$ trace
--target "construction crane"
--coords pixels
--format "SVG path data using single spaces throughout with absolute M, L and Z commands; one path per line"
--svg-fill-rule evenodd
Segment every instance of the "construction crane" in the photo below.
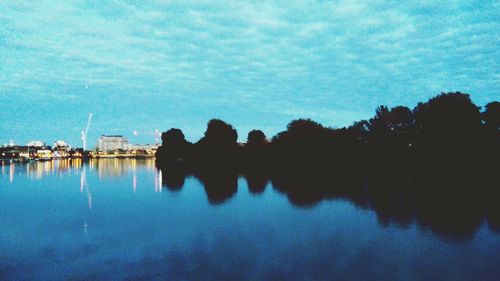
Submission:
M 89 113 L 88 118 L 87 127 L 86 125 L 85 131 L 81 131 L 81 138 L 83 142 L 83 150 L 86 151 L 87 149 L 87 139 L 88 133 L 92 118 L 92 113 Z
M 135 136 L 144 135 L 154 136 L 155 140 L 155 144 L 158 144 L 161 135 L 159 130 L 157 129 L 155 129 L 154 132 L 140 132 L 136 130 L 133 131 L 133 135 Z

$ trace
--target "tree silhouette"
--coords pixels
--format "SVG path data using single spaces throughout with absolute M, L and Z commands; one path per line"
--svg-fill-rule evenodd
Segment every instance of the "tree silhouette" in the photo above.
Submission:
M 213 119 L 208 122 L 206 130 L 203 137 L 194 145 L 193 164 L 200 168 L 212 170 L 219 169 L 232 169 L 235 167 L 231 167 L 237 159 L 238 147 L 237 139 L 238 135 L 233 126 L 219 119 Z
M 327 128 L 316 122 L 310 119 L 298 119 L 290 122 L 287 126 L 287 130 L 283 132 L 278 133 L 275 137 L 272 138 L 272 142 L 277 144 L 292 145 L 296 145 L 309 143 L 319 141 L 319 140 L 323 141 L 327 135 Z
M 183 133 L 180 129 L 174 128 L 172 128 L 166 132 L 162 133 L 162 145 L 165 146 L 174 146 L 181 145 L 185 143 L 186 143 L 185 137 Z
M 492 229 L 500 229 L 499 205 L 493 194 L 499 192 L 496 177 L 496 163 L 500 154 L 500 102 L 492 102 L 486 105 L 483 113 L 470 99 L 468 94 L 455 92 L 441 94 L 417 105 L 413 110 L 403 106 L 392 107 L 380 106 L 376 109 L 374 117 L 356 122 L 351 126 L 343 128 L 328 128 L 310 119 L 299 119 L 291 121 L 284 130 L 268 140 L 261 130 L 253 130 L 248 133 L 246 144 L 237 144 L 238 133 L 230 124 L 218 119 L 209 120 L 204 136 L 195 144 L 190 144 L 179 129 L 172 129 L 162 134 L 162 145 L 157 152 L 157 163 L 161 166 L 168 166 L 163 175 L 165 186 L 173 190 L 181 189 L 185 176 L 194 175 L 204 186 L 210 203 L 221 204 L 236 194 L 239 175 L 243 175 L 247 180 L 250 193 L 262 193 L 269 181 L 277 191 L 284 193 L 292 204 L 299 206 L 311 206 L 327 198 L 345 198 L 364 208 L 374 209 L 381 224 L 395 224 L 408 225 L 413 221 L 438 233 L 465 238 L 471 237 L 485 219 Z
M 408 146 L 412 128 L 414 121 L 414 117 L 412 112 L 409 108 L 402 106 L 395 107 L 389 110 L 387 106 L 379 106 L 376 111 L 376 116 L 369 121 L 369 125 L 372 141 L 379 149 L 383 149 L 385 150 L 395 148 L 404 148 Z
M 244 164 L 246 171 L 253 170 L 257 169 L 262 170 L 268 161 L 269 143 L 264 133 L 260 130 L 253 130 L 248 133 L 247 142 L 243 149 L 243 158 L 245 162 Z
M 264 144 L 267 143 L 267 139 L 265 134 L 260 130 L 253 130 L 249 132 L 247 138 L 247 145 L 250 146 L 259 146 Z
M 498 142 L 500 135 L 500 102 L 492 102 L 485 105 L 485 110 L 482 114 L 482 118 L 486 129 L 487 138 L 492 142 Z
M 486 109 L 483 114 L 483 119 L 486 125 L 489 127 L 496 128 L 494 129 L 500 130 L 500 102 L 491 102 L 486 105 L 485 108 Z
M 238 135 L 236 130 L 229 124 L 219 119 L 213 119 L 208 122 L 207 126 L 207 130 L 206 130 L 203 138 L 198 142 L 203 145 L 221 147 L 233 147 L 237 145 L 237 139 Z
M 162 146 L 158 149 L 156 154 L 157 158 L 166 163 L 174 162 L 175 161 L 184 160 L 188 153 L 190 143 L 187 142 L 183 133 L 180 129 L 173 128 L 163 133 L 162 134 Z
M 439 157 L 459 157 L 476 149 L 480 138 L 481 122 L 481 115 L 478 107 L 472 103 L 468 94 L 464 94 L 459 92 L 453 93 L 443 93 L 431 99 L 425 103 L 419 103 L 414 110 L 415 118 L 415 141 L 420 153 L 428 156 Z

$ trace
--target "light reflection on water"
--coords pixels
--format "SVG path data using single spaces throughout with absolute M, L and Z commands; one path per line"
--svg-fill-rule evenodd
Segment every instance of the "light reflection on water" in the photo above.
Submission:
M 499 280 L 500 236 L 483 224 L 472 239 L 457 241 L 452 237 L 443 239 L 431 231 L 413 224 L 401 227 L 391 224 L 381 225 L 373 211 L 360 208 L 345 200 L 326 201 L 312 208 L 304 209 L 293 207 L 286 198 L 268 185 L 263 193 L 256 195 L 249 190 L 245 180 L 239 177 L 237 193 L 229 200 L 217 205 L 210 204 L 204 188 L 198 180 L 192 177 L 187 178 L 182 189 L 165 191 L 162 187 L 162 173 L 155 169 L 154 160 L 114 159 L 83 161 L 77 159 L 27 163 L 23 164 L 1 163 L 0 192 L 0 280 L 245 280 Z
M 39 180 L 47 176 L 60 176 L 66 174 L 84 174 L 87 169 L 91 172 L 97 171 L 97 175 L 98 179 L 115 178 L 126 176 L 131 172 L 134 176 L 138 166 L 142 169 L 153 170 L 157 176 L 154 159 L 121 159 L 115 158 L 113 159 L 103 159 L 99 160 L 91 159 L 85 162 L 81 159 L 69 159 L 46 161 L 33 161 L 25 163 L 20 163 L 5 161 L 0 161 L 2 178 L 8 174 L 9 178 L 9 183 L 13 183 L 16 176 L 29 178 Z M 155 188 L 157 192 L 159 185 L 158 177 L 155 177 Z M 131 184 L 136 185 L 136 180 Z M 82 184 L 83 186 L 83 177 Z

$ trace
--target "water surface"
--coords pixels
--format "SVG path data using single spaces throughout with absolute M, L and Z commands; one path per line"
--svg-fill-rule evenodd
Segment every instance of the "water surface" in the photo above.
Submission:
M 279 192 L 269 182 L 261 193 L 249 190 L 246 178 L 238 177 L 236 193 L 231 192 L 221 200 L 212 200 L 213 194 L 195 177 L 186 178 L 182 187 L 166 187 L 161 172 L 156 169 L 153 160 L 112 159 L 87 162 L 65 160 L 24 164 L 1 163 L 0 192 L 0 280 L 333 280 L 500 280 L 500 236 L 484 220 L 467 236 L 441 233 L 414 221 L 403 223 L 385 223 L 371 208 L 363 208 L 346 199 L 325 200 L 306 208 L 291 204 L 286 196 Z

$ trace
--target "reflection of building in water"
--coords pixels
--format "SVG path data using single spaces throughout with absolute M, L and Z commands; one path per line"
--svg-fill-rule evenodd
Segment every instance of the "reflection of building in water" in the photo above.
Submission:
M 57 162 L 56 169 L 57 167 L 57 172 L 60 174 L 66 172 L 70 172 L 71 170 L 71 162 L 67 159 L 63 159 L 65 160 L 58 161 L 54 161 L 52 162 Z
M 10 162 L 0 161 L 2 167 L 1 172 L 2 170 L 2 175 L 3 177 L 6 173 L 5 168 L 7 165 L 9 179 L 9 183 L 13 183 L 15 174 L 15 170 L 16 166 L 14 162 Z
M 101 151 L 105 151 L 124 150 L 128 149 L 128 139 L 120 135 L 103 135 L 99 138 L 97 148 Z
M 49 175 L 58 175 L 71 174 L 75 172 L 79 174 L 84 166 L 91 172 L 97 169 L 97 175 L 102 178 L 123 176 L 140 169 L 153 170 L 155 169 L 155 163 L 154 159 L 125 159 L 111 158 L 109 159 L 91 159 L 87 162 L 81 159 L 64 159 L 45 161 L 32 161 L 24 163 L 17 163 L 10 161 L 0 161 L 1 169 L 1 175 L 5 175 L 7 177 L 14 177 L 14 175 L 26 175 L 33 179 L 39 179 Z
M 155 191 L 162 190 L 162 174 L 161 170 L 155 169 Z
M 73 170 L 80 170 L 82 167 L 82 159 L 80 158 L 75 158 L 77 159 L 73 159 L 69 160 L 70 165 Z
M 93 167 L 97 170 L 99 178 L 115 177 L 119 177 L 124 175 L 127 173 L 130 166 L 130 159 L 121 159 L 114 158 L 110 159 L 101 159 L 98 161 L 93 161 Z
M 89 210 L 92 210 L 92 194 L 88 186 L 86 176 L 86 168 L 87 167 L 83 166 L 80 176 L 80 192 L 83 192 L 85 187 L 86 191 L 87 197 L 87 202 Z
M 126 159 L 111 158 L 105 159 L 101 158 L 101 159 L 90 162 L 89 163 L 91 169 L 96 169 L 98 173 L 99 178 L 115 177 L 119 177 L 129 174 L 127 173 L 135 171 L 139 167 L 145 167 L 149 170 L 154 169 L 155 161 L 152 159 L 142 159 L 124 158 Z
M 41 179 L 43 176 L 53 174 L 55 166 L 54 161 L 47 161 L 45 162 L 39 162 L 27 163 L 26 166 L 26 171 L 29 177 L 36 179 Z
M 14 178 L 15 166 L 13 162 L 12 162 L 10 167 L 9 182 L 12 183 L 13 183 Z
M 37 161 L 22 163 L 17 163 L 10 161 L 0 161 L 1 169 L 1 175 L 6 177 L 11 183 L 15 180 L 15 176 L 26 176 L 32 179 L 39 180 L 47 176 L 80 174 L 85 169 L 92 174 L 94 170 L 97 170 L 97 175 L 100 179 L 105 178 L 121 177 L 126 176 L 132 173 L 132 186 L 134 190 L 142 183 L 139 176 L 135 171 L 142 170 L 155 170 L 155 163 L 154 159 L 123 159 L 112 158 L 108 159 L 91 159 L 88 163 L 81 159 L 65 159 L 45 161 Z M 159 189 L 158 179 L 155 173 L 155 190 Z M 85 178 L 85 183 L 81 181 L 81 188 L 87 183 Z M 87 176 L 84 173 L 83 177 Z
M 10 162 L 6 168 L 6 161 L 1 161 L 2 165 L 2 175 L 8 173 L 10 178 L 12 182 L 15 175 L 23 175 L 28 177 L 32 179 L 41 179 L 45 176 L 50 175 L 57 175 L 68 174 L 75 170 L 80 170 L 82 167 L 82 159 L 62 159 L 60 160 L 42 161 L 38 161 L 23 163 L 18 163 Z M 5 168 L 9 169 L 6 173 Z

